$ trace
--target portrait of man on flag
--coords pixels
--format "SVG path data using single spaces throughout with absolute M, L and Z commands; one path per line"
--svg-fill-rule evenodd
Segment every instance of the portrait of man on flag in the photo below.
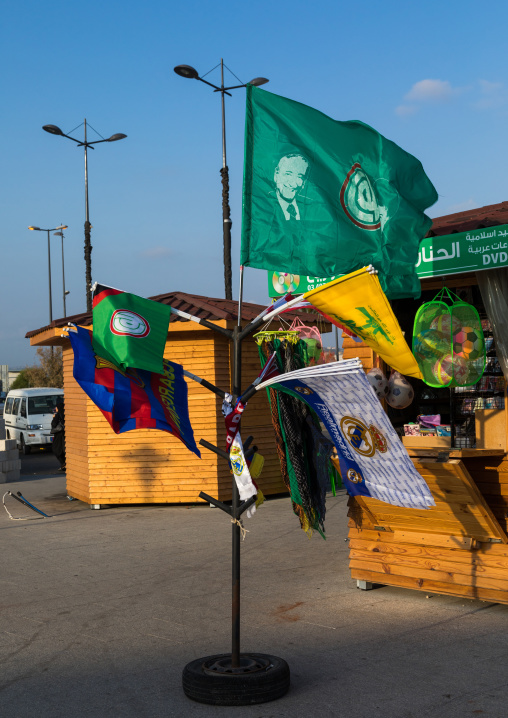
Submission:
M 301 154 L 293 153 L 281 157 L 277 164 L 274 174 L 275 191 L 270 194 L 275 195 L 280 208 L 286 221 L 300 221 L 301 218 L 300 209 L 304 204 L 305 200 L 303 192 L 309 167 L 309 161 Z
M 320 277 L 328 277 L 346 274 L 371 264 L 378 270 L 382 287 L 390 299 L 420 296 L 420 284 L 415 270 L 419 243 L 430 227 L 431 219 L 423 212 L 437 200 L 437 193 L 418 160 L 368 125 L 358 121 L 337 121 L 310 107 L 252 86 L 247 87 L 241 264 L 267 270 L 277 267 L 289 273 Z

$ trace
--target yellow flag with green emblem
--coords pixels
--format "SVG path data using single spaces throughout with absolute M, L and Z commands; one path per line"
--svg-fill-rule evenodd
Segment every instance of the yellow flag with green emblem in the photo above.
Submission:
M 331 320 L 347 327 L 370 347 L 391 367 L 407 377 L 423 378 L 420 369 L 403 335 L 401 328 L 381 287 L 378 277 L 363 268 L 304 294 L 303 298 L 308 301 Z

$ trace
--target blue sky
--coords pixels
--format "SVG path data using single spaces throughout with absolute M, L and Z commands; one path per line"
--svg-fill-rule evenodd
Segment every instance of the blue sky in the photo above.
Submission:
M 48 292 L 46 234 L 28 231 L 27 226 L 52 227 L 67 223 L 65 243 L 69 315 L 85 309 L 83 244 L 84 196 L 83 150 L 68 140 L 42 132 L 42 124 L 57 124 L 67 133 L 86 119 L 104 138 L 121 131 L 129 138 L 89 150 L 89 184 L 93 279 L 146 296 L 176 290 L 223 297 L 221 189 L 219 171 L 222 163 L 220 97 L 201 83 L 180 78 L 172 71 L 175 64 L 192 64 L 202 75 L 223 60 L 244 83 L 259 75 L 271 79 L 265 89 L 312 106 L 339 120 L 361 119 L 419 158 L 439 194 L 439 201 L 428 211 L 431 217 L 506 200 L 508 65 L 504 48 L 508 13 L 506 3 L 495 0 L 487 5 L 469 1 L 410 3 L 399 1 L 349 3 L 267 2 L 247 3 L 195 0 L 177 4 L 153 0 L 138 4 L 106 0 L 85 3 L 13 1 L 3 3 L 0 54 L 2 62 L 1 203 L 0 362 L 17 368 L 33 361 L 34 354 L 23 334 L 48 323 Z M 234 297 L 237 293 L 243 154 L 245 91 L 237 90 L 227 101 L 227 135 L 233 227 Z M 60 239 L 52 238 L 53 315 L 62 316 Z M 266 275 L 258 270 L 246 269 L 245 300 L 267 303 Z M 220 82 L 218 68 L 208 78 Z M 73 136 L 82 137 L 82 126 Z

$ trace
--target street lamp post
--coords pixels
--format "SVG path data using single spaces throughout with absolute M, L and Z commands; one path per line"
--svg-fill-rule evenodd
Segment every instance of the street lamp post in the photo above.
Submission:
M 221 59 L 221 83 L 220 87 L 200 77 L 196 69 L 188 65 L 179 65 L 174 68 L 175 73 L 182 77 L 189 79 L 196 79 L 213 88 L 215 92 L 221 92 L 222 128 L 222 167 L 220 171 L 222 184 L 223 241 L 224 263 L 224 273 L 225 295 L 226 299 L 232 299 L 231 247 L 231 228 L 232 222 L 230 217 L 229 194 L 229 170 L 227 165 L 226 148 L 225 103 L 225 94 L 231 96 L 230 90 L 244 88 L 248 84 L 256 86 L 266 84 L 269 80 L 261 77 L 255 78 L 248 83 L 228 87 L 224 87 L 224 66 L 223 59 Z
M 60 128 L 55 125 L 44 125 L 42 129 L 51 134 L 63 136 L 77 143 L 78 147 L 84 146 L 85 193 L 85 220 L 84 229 L 85 239 L 84 246 L 85 268 L 86 290 L 86 307 L 88 312 L 92 312 L 92 294 L 91 289 L 92 285 L 91 262 L 91 256 L 92 248 L 90 238 L 91 225 L 89 219 L 88 182 L 88 175 L 87 152 L 88 148 L 94 149 L 93 145 L 105 142 L 114 142 L 126 138 L 126 134 L 118 133 L 106 139 L 97 140 L 92 142 L 87 142 L 87 123 L 85 117 L 84 124 L 84 140 L 82 141 L 64 133 Z
M 65 288 L 65 281 L 64 258 L 64 241 L 63 243 L 64 238 L 63 229 L 62 230 L 54 232 L 54 235 L 61 237 L 61 244 L 62 266 L 62 276 L 63 298 L 63 312 L 64 312 L 63 316 L 66 317 L 66 297 L 69 292 Z
M 224 660 L 216 661 L 217 656 L 200 660 L 204 672 L 209 662 L 215 663 L 211 670 L 225 677 L 232 675 L 244 676 L 246 672 L 262 671 L 269 667 L 269 661 L 263 663 L 264 657 L 260 663 L 258 654 L 247 655 L 240 653 L 240 540 L 240 523 L 238 519 L 247 507 L 248 502 L 241 502 L 234 475 L 232 479 L 232 507 L 220 506 L 234 518 L 232 528 L 232 621 L 231 654 L 224 656 Z M 224 63 L 221 59 L 221 87 L 217 86 L 200 77 L 196 69 L 187 65 L 180 65 L 174 68 L 175 73 L 185 78 L 196 79 L 208 85 L 221 94 L 222 124 L 222 150 L 223 160 L 221 172 L 222 182 L 223 234 L 224 248 L 224 278 L 226 299 L 232 299 L 231 262 L 231 223 L 229 201 L 229 176 L 226 154 L 225 106 L 225 94 L 230 95 L 230 90 L 246 87 L 244 83 L 229 87 L 224 87 Z M 233 345 L 232 377 L 233 381 L 233 395 L 235 400 L 241 395 L 241 344 L 243 337 L 241 326 L 241 310 L 239 301 L 238 324 L 228 335 Z M 265 78 L 256 78 L 247 84 L 259 86 L 269 81 Z M 190 664 L 184 670 L 183 685 L 187 696 L 186 681 L 187 670 L 191 671 Z M 203 492 L 199 495 L 219 506 L 221 502 L 217 502 Z M 229 461 L 229 454 L 222 451 L 221 456 Z M 206 443 L 206 447 L 214 451 L 217 449 Z
M 49 323 L 51 324 L 53 320 L 52 311 L 52 294 L 51 271 L 51 265 L 50 242 L 50 232 L 57 230 L 62 230 L 68 227 L 65 225 L 61 225 L 51 229 L 45 229 L 35 226 L 29 226 L 28 229 L 30 230 L 47 232 L 48 258 L 48 269 L 49 291 Z

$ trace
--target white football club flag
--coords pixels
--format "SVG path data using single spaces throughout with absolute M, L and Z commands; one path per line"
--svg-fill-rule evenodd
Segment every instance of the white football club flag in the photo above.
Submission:
M 349 494 L 375 498 L 389 504 L 410 508 L 428 509 L 436 503 L 425 481 L 415 468 L 407 452 L 370 384 L 359 360 L 346 360 L 298 370 L 271 378 L 257 386 L 257 390 L 269 386 L 289 393 L 307 403 L 317 414 L 326 427 L 337 449 L 343 482 Z
M 230 451 L 230 461 L 241 501 L 244 501 L 257 494 L 257 489 L 253 482 L 243 451 L 243 445 L 241 439 L 240 432 L 237 432 L 232 444 Z M 246 512 L 249 519 L 255 513 L 256 509 L 255 503 Z

